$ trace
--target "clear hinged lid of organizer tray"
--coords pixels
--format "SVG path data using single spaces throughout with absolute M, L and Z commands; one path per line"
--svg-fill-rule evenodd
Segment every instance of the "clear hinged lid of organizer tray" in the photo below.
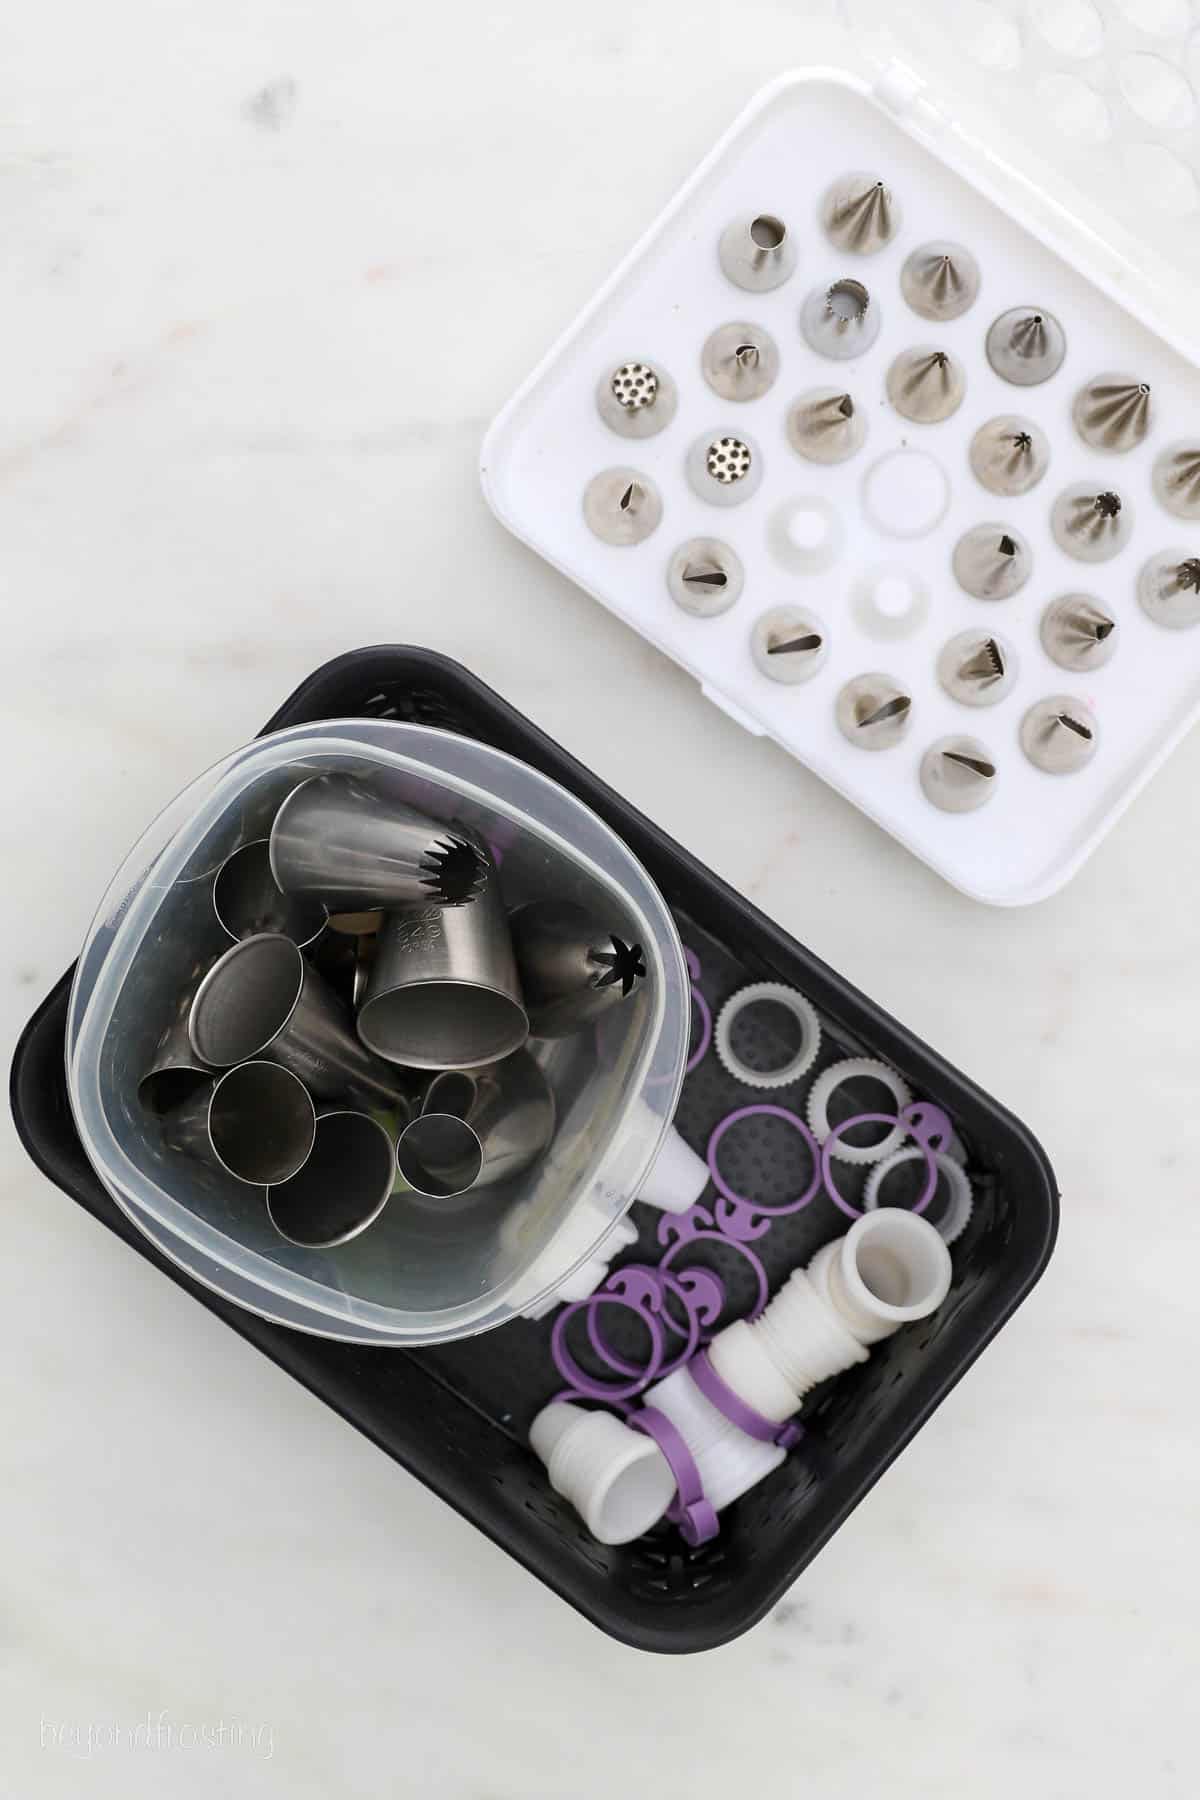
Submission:
M 553 1287 L 584 1261 L 630 1203 L 657 1153 L 679 1095 L 689 1024 L 687 974 L 676 929 L 662 897 L 621 840 L 575 797 L 519 760 L 453 733 L 408 724 L 343 720 L 280 731 L 235 753 L 187 788 L 145 834 L 111 884 L 79 958 L 67 1025 L 67 1075 L 72 1108 L 85 1151 L 110 1193 L 157 1246 L 202 1281 L 257 1313 L 320 1334 L 376 1344 L 410 1345 L 469 1335 L 498 1325 Z M 496 855 L 505 902 L 512 907 L 548 894 L 594 907 L 643 947 L 648 976 L 627 1001 L 572 1038 L 530 1043 L 556 1096 L 557 1123 L 551 1149 L 528 1173 L 487 1191 L 435 1203 L 398 1191 L 370 1230 L 336 1249 L 307 1250 L 281 1239 L 271 1226 L 261 1191 L 171 1152 L 135 1097 L 170 1001 L 183 987 L 212 927 L 211 878 L 216 867 L 238 844 L 262 837 L 285 794 L 311 774 L 335 771 L 357 774 L 435 818 L 459 820 L 482 833 Z
M 1050 238 L 1090 274 L 1117 289 L 1123 302 L 1193 360 L 1200 360 L 1193 296 L 1200 271 L 1200 17 L 1187 0 L 929 0 L 900 9 L 881 0 L 843 0 L 842 10 L 870 72 L 872 92 L 909 132 L 1007 202 L 1019 201 L 1026 222 Z

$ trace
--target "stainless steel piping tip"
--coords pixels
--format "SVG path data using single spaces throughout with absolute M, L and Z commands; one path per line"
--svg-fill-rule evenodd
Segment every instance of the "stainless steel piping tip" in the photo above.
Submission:
M 303 1081 L 272 1061 L 250 1061 L 221 1073 L 163 1118 L 163 1138 L 170 1146 L 222 1169 L 240 1181 L 259 1186 L 289 1179 L 303 1167 L 314 1144 L 316 1112 Z
M 820 387 L 806 391 L 789 408 L 786 423 L 788 440 L 792 448 L 808 460 L 824 464 L 836 464 L 848 459 L 862 447 L 866 436 L 866 419 L 849 393 L 835 387 Z
M 385 915 L 357 1024 L 359 1036 L 367 1048 L 388 1061 L 420 1069 L 470 1068 L 504 1058 L 525 1043 L 528 1029 L 508 923 L 497 884 L 492 881 L 470 908 L 419 907 L 400 909 Z
M 1022 386 L 1037 385 L 1051 378 L 1061 365 L 1066 353 L 1065 334 L 1057 319 L 1045 309 L 1018 307 L 1006 311 L 994 321 L 987 334 L 985 347 L 989 363 L 996 374 L 1011 384 Z
M 219 868 L 213 884 L 213 902 L 217 920 L 225 934 L 233 941 L 262 932 L 277 932 L 290 938 L 302 948 L 312 944 L 325 928 L 327 914 L 324 903 L 314 895 L 283 893 L 272 872 L 269 839 L 248 842 L 230 855 Z
M 725 229 L 720 239 L 718 250 L 720 265 L 727 278 L 741 289 L 754 292 L 766 292 L 779 286 L 790 277 L 796 265 L 795 246 L 785 222 L 769 212 L 734 219 Z
M 1143 442 L 1153 424 L 1150 385 L 1132 376 L 1119 373 L 1106 373 L 1096 377 L 1079 390 L 1073 402 L 1073 418 L 1079 437 L 1093 449 L 1124 453 Z
M 973 255 L 962 244 L 937 240 L 919 246 L 911 252 L 902 267 L 900 277 L 901 293 L 908 305 L 921 317 L 936 322 L 952 320 L 966 312 L 977 298 L 980 282 L 979 267 Z
M 1047 436 L 1034 421 L 1017 415 L 1000 415 L 985 422 L 974 434 L 969 449 L 970 466 L 976 478 L 988 491 L 1003 497 L 1015 497 L 1027 493 L 1042 479 L 1049 465 L 1050 450 Z
M 855 254 L 863 255 L 874 254 L 892 241 L 900 226 L 900 210 L 892 192 L 880 178 L 872 173 L 852 172 L 835 181 L 826 192 L 821 205 L 821 220 L 826 233 L 836 248 Z
M 1138 578 L 1138 599 L 1143 610 L 1155 623 L 1174 629 L 1188 628 L 1200 622 L 1200 558 L 1178 548 L 1170 548 L 1153 557 L 1143 566 Z
M 670 423 L 677 410 L 678 396 L 675 384 L 665 370 L 643 361 L 628 361 L 605 373 L 600 379 L 596 392 L 597 409 L 605 424 L 622 436 L 634 439 L 645 439 L 658 433 Z
M 302 1168 L 288 1179 L 268 1186 L 266 1196 L 267 1213 L 276 1231 L 288 1241 L 306 1248 L 329 1248 L 351 1241 L 380 1217 L 396 1182 L 395 1145 L 384 1124 L 366 1113 L 334 1108 L 317 1116 L 312 1152 Z
M 800 321 L 801 333 L 811 348 L 825 357 L 836 360 L 851 359 L 864 353 L 876 341 L 881 323 L 880 311 L 866 286 L 855 278 L 841 277 L 827 287 L 811 289 L 801 308 Z
M 487 1189 L 524 1172 L 544 1153 L 552 1141 L 555 1123 L 554 1096 L 538 1063 L 523 1049 L 488 1067 L 438 1074 L 424 1090 L 420 1115 L 399 1135 L 396 1158 L 401 1182 L 413 1192 L 435 1199 L 450 1198 L 470 1190 Z
M 626 466 L 603 470 L 586 485 L 583 498 L 583 510 L 586 523 L 597 538 L 610 545 L 622 547 L 641 543 L 657 528 L 662 516 L 662 500 L 656 487 L 646 474 Z
M 1059 666 L 1075 672 L 1087 672 L 1100 668 L 1110 660 L 1117 646 L 1117 622 L 1090 596 L 1080 593 L 1067 593 L 1050 602 L 1043 613 L 1040 625 L 1040 638 L 1046 652 Z
M 938 657 L 937 672 L 941 685 L 952 698 L 971 707 L 989 707 L 1005 698 L 1015 684 L 1018 668 L 1016 656 L 1007 640 L 998 635 L 969 630 L 955 635 L 944 646 Z
M 264 934 L 241 941 L 224 954 L 201 982 L 189 1013 L 191 1044 L 202 1060 L 220 1069 L 253 1060 L 265 1060 L 287 1068 L 321 1099 L 356 1098 L 360 1104 L 407 1109 L 409 1091 L 398 1071 L 373 1057 L 355 1035 L 351 1015 L 290 940 L 276 934 Z M 441 915 L 450 920 L 471 916 L 475 907 L 446 909 Z
M 640 944 L 623 939 L 587 908 L 571 901 L 534 901 L 512 912 L 509 921 L 520 982 L 532 1036 L 550 1038 L 565 1037 L 587 1026 L 638 991 L 646 976 L 645 954 Z
M 984 600 L 1002 600 L 1016 593 L 1029 579 L 1032 566 L 1029 547 L 1023 538 L 1003 525 L 989 522 L 971 529 L 960 538 L 954 548 L 952 563 L 956 580 L 968 595 Z
M 911 723 L 912 699 L 888 674 L 872 672 L 852 679 L 843 686 L 836 699 L 835 714 L 837 725 L 849 742 L 864 750 L 877 751 L 892 747 L 904 737 Z
M 921 423 L 939 422 L 951 416 L 961 404 L 965 391 L 965 376 L 959 363 L 947 351 L 927 346 L 919 346 L 901 353 L 894 359 L 887 372 L 886 385 L 888 398 L 897 411 L 912 422 Z
M 786 685 L 796 685 L 810 680 L 822 666 L 828 656 L 828 636 L 823 624 L 812 611 L 792 606 L 780 606 L 765 613 L 756 620 L 750 635 L 751 655 L 758 670 L 770 680 Z
M 139 1104 L 149 1112 L 160 1116 L 176 1108 L 211 1081 L 215 1070 L 199 1056 L 192 1045 L 188 1028 L 190 1010 L 197 989 L 216 959 L 210 956 L 197 961 L 177 998 L 169 1020 L 160 1037 L 151 1062 L 138 1083 L 137 1096 Z
M 1030 761 L 1046 773 L 1061 774 L 1076 772 L 1091 760 L 1097 748 L 1098 728 L 1094 713 L 1086 703 L 1074 696 L 1054 695 L 1038 701 L 1024 715 L 1020 728 L 1020 744 Z
M 1179 441 L 1170 445 L 1159 454 L 1153 466 L 1152 483 L 1155 496 L 1164 507 L 1175 516 L 1188 520 L 1200 520 L 1200 439 Z
M 688 454 L 686 467 L 690 484 L 698 497 L 713 504 L 725 506 L 740 504 L 756 492 L 762 480 L 762 459 L 756 444 L 744 434 L 706 434 L 693 443 Z
M 997 770 L 991 754 L 983 744 L 970 736 L 952 735 L 938 740 L 925 751 L 921 761 L 919 774 L 922 788 L 927 798 L 943 812 L 963 813 L 975 810 L 992 798 L 996 788 Z
M 769 390 L 778 376 L 780 364 L 778 347 L 773 339 L 762 327 L 742 322 L 733 322 L 719 327 L 706 339 L 701 356 L 702 373 L 710 388 L 723 399 L 742 403 L 758 398 Z
M 688 540 L 676 550 L 668 565 L 667 584 L 671 597 L 681 609 L 693 616 L 706 618 L 720 615 L 735 604 L 744 587 L 744 570 L 740 559 L 730 546 L 713 538 L 700 537 Z
M 328 773 L 301 783 L 288 795 L 276 815 L 270 838 L 270 866 L 279 888 L 289 897 L 323 902 L 331 912 L 340 913 L 426 901 L 453 907 L 473 903 L 491 875 L 487 854 L 472 834 L 458 826 L 437 822 L 353 776 Z
M 1074 484 L 1057 497 L 1052 508 L 1051 523 L 1055 539 L 1061 549 L 1078 560 L 1089 562 L 1106 561 L 1118 553 L 1129 541 L 1133 527 L 1132 509 L 1119 493 L 1110 489 L 1097 490 L 1095 486 L 1085 482 Z

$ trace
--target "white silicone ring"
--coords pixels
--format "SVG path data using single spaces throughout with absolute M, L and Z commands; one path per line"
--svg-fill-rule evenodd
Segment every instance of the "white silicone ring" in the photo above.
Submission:
M 949 1199 L 944 1215 L 933 1223 L 948 1246 L 954 1243 L 964 1232 L 973 1214 L 973 1189 L 969 1176 L 959 1162 L 944 1152 L 934 1151 L 936 1166 L 948 1185 Z M 914 1144 L 896 1151 L 872 1169 L 865 1186 L 861 1204 L 864 1212 L 877 1210 L 881 1206 L 880 1194 L 883 1183 L 898 1166 L 917 1160 L 924 1161 L 925 1152 Z
M 808 1124 L 818 1142 L 823 1144 L 830 1134 L 829 1106 L 833 1095 L 840 1086 L 853 1079 L 869 1077 L 887 1088 L 894 1098 L 896 1114 L 902 1112 L 912 1101 L 911 1091 L 901 1077 L 885 1063 L 872 1058 L 850 1058 L 830 1066 L 817 1077 L 810 1092 L 807 1111 Z M 843 1137 L 836 1138 L 832 1154 L 836 1159 L 857 1164 L 871 1164 L 885 1159 L 903 1146 L 907 1134 L 903 1125 L 896 1125 L 875 1144 L 857 1145 L 848 1144 Z
M 776 1089 L 791 1084 L 806 1074 L 816 1060 L 821 1044 L 821 1027 L 815 1010 L 807 999 L 793 988 L 775 982 L 761 982 L 743 987 L 727 1001 L 718 1014 L 714 1034 L 714 1047 L 721 1064 L 731 1076 L 745 1085 L 760 1090 Z M 736 1020 L 747 1007 L 764 1001 L 777 1004 L 789 1012 L 801 1029 L 801 1043 L 794 1057 L 778 1069 L 764 1071 L 751 1068 L 737 1057 L 731 1046 L 731 1033 Z

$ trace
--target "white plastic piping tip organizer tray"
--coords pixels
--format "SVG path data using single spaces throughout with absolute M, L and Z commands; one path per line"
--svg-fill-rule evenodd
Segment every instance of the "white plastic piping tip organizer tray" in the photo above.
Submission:
M 1200 598 L 1185 590 L 1168 622 L 1154 601 L 1155 569 L 1200 557 L 1200 519 L 1160 501 L 1170 457 L 1200 441 L 1200 374 L 1147 318 L 1134 318 L 1066 213 L 1061 233 L 1046 228 L 1047 201 L 1024 208 L 950 129 L 942 137 L 901 77 L 871 87 L 848 74 L 822 70 L 783 78 L 758 96 L 492 425 L 482 454 L 485 495 L 504 524 L 697 678 L 706 696 L 752 734 L 770 736 L 965 893 L 998 905 L 1045 898 L 1071 877 L 1196 716 L 1200 698 Z M 844 179 L 888 190 L 887 242 L 865 254 L 829 227 L 828 195 Z M 1044 471 L 1024 493 L 1001 492 L 977 478 L 992 421 L 1015 419 Z M 796 449 L 795 406 L 816 389 L 854 405 L 844 461 L 827 461 Z M 924 317 L 905 298 L 935 246 L 979 292 L 956 317 Z M 760 220 L 783 222 L 788 235 L 767 289 L 730 278 L 732 234 Z M 962 397 L 947 416 L 926 423 L 904 387 L 915 366 L 936 352 Z M 1003 378 L 1004 343 L 1031 318 L 1052 350 L 1018 372 L 1050 368 L 1057 326 L 1066 345 L 1057 368 L 1033 383 Z M 875 318 L 852 357 L 841 354 L 848 334 L 820 330 L 834 286 Z M 1108 400 L 1137 411 L 1131 448 L 1103 447 L 1079 419 Z M 1001 660 L 1002 680 L 979 679 L 975 705 L 953 690 L 953 639 L 964 663 L 980 652 Z M 1056 620 L 1078 600 L 1107 640 L 1090 656 Z M 1116 495 L 1121 517 L 1094 539 L 1077 503 Z M 807 645 L 788 679 L 773 678 L 775 648 L 790 637 Z M 646 430 L 636 377 L 656 379 L 661 428 Z M 686 606 L 675 599 L 687 561 L 700 576 Z M 1017 555 L 993 581 L 984 563 L 994 542 L 999 557 Z M 884 706 L 885 729 L 855 731 Z

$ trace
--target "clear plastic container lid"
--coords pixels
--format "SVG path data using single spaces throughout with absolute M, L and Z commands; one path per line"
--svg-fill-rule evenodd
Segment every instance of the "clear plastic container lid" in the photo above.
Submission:
M 655 1157 L 679 1096 L 689 1031 L 688 981 L 679 937 L 664 900 L 620 838 L 564 789 L 505 753 L 448 732 L 409 724 L 347 720 L 299 727 L 258 740 L 207 771 L 168 807 L 134 848 L 104 897 L 80 956 L 68 1014 L 67 1087 L 83 1147 L 108 1191 L 158 1247 L 202 1282 L 266 1317 L 324 1335 L 377 1344 L 414 1345 L 474 1334 L 499 1325 L 554 1287 L 589 1256 L 631 1202 Z M 553 1145 L 532 1170 L 502 1186 L 446 1203 L 397 1192 L 377 1223 L 351 1243 L 318 1252 L 287 1243 L 270 1226 L 261 1192 L 171 1152 L 135 1095 L 169 1012 L 198 964 L 222 946 L 212 927 L 211 880 L 216 867 L 239 844 L 264 836 L 283 797 L 302 779 L 332 771 L 361 775 L 436 819 L 455 819 L 481 832 L 497 853 L 506 905 L 551 896 L 598 908 L 614 930 L 642 944 L 648 975 L 633 996 L 574 1038 L 530 1043 L 554 1090 L 558 1117 Z

